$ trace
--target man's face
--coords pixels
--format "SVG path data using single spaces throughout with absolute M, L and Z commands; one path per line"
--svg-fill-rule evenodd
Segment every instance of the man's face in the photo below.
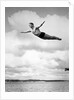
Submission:
M 29 24 L 30 29 L 31 28 L 34 28 L 34 25 L 33 24 Z

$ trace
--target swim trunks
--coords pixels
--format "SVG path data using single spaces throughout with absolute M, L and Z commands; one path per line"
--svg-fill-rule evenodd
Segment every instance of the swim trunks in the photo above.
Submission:
M 43 38 L 45 34 L 44 32 L 40 32 L 42 33 L 38 36 L 41 38 Z

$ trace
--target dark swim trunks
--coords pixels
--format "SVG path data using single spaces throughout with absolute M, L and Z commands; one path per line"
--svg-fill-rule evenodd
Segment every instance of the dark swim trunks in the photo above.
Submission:
M 38 36 L 41 38 L 43 38 L 45 34 L 44 32 L 40 32 L 42 33 Z

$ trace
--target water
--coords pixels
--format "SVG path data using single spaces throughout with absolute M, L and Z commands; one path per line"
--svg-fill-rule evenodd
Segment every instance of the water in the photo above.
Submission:
M 9 82 L 5 82 L 5 91 L 8 92 L 69 92 L 69 81 L 59 81 L 55 82 L 57 81 L 52 82 L 52 81 L 47 82 L 43 81 L 24 81 L 26 82 L 22 81 L 17 81 L 19 82 L 13 81 L 7 81 Z

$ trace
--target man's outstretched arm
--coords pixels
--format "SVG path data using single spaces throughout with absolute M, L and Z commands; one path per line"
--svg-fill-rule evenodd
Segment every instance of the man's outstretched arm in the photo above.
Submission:
M 20 32 L 23 33 L 30 33 L 32 31 L 27 31 L 25 32 Z
M 45 21 L 38 27 L 39 29 L 45 22 Z

